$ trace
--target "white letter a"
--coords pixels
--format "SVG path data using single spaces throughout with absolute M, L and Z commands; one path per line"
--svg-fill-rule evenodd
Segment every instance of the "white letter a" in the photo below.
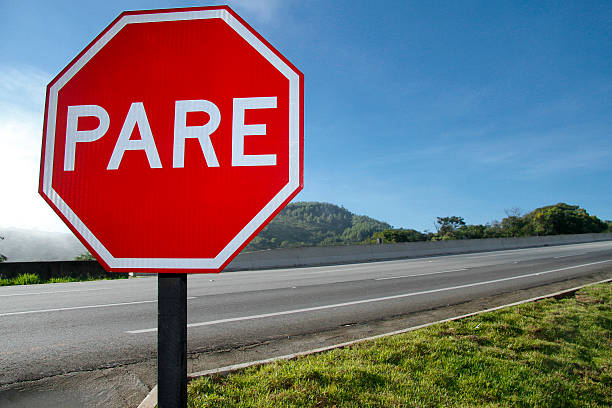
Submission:
M 145 110 L 142 102 L 134 102 L 131 105 L 119 135 L 110 160 L 107 169 L 110 170 L 116 170 L 119 166 L 126 150 L 144 150 L 151 168 L 161 168 L 162 166 Z M 141 137 L 141 139 L 130 140 L 130 137 L 136 125 L 138 125 Z

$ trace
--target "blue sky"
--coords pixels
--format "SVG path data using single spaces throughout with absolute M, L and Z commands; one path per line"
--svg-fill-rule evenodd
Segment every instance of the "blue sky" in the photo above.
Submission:
M 303 1 L 259 0 L 227 2 L 305 74 L 305 187 L 296 200 L 327 201 L 400 227 L 432 230 L 435 216 L 462 215 L 468 223 L 483 223 L 505 217 L 504 210 L 517 206 L 525 211 L 559 202 L 577 204 L 603 219 L 612 219 L 612 3 L 608 1 L 420 1 Z M 222 4 L 211 2 L 143 1 L 0 1 L 0 186 L 0 227 L 12 226 L 68 231 L 36 193 L 45 85 L 123 10 Z

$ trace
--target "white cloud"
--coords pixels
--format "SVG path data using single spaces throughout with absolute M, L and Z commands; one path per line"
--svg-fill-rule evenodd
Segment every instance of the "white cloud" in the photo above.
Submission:
M 22 105 L 26 105 L 30 108 L 36 108 L 44 105 L 45 89 L 45 85 L 50 79 L 48 74 L 30 67 L 21 68 L 9 67 L 0 67 L 0 103 L 5 104 Z
M 575 135 L 588 134 L 588 130 L 578 128 L 572 129 L 563 129 L 537 133 L 517 134 L 502 141 L 492 138 L 489 143 L 471 144 L 463 147 L 462 154 L 476 165 L 482 165 L 506 169 L 506 176 L 521 180 L 555 176 L 559 177 L 569 173 L 580 172 L 586 174 L 610 170 L 610 141 L 581 139 Z
M 56 231 L 67 231 L 66 227 L 37 193 L 42 135 L 42 129 L 45 95 L 45 86 L 50 79 L 50 75 L 30 67 L 0 67 L 0 227 L 17 227 Z

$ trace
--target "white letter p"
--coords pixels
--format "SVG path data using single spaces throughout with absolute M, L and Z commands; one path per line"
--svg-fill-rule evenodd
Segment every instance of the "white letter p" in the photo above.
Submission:
M 65 149 L 64 160 L 64 171 L 73 171 L 75 166 L 76 142 L 91 142 L 99 139 L 105 134 L 109 127 L 110 121 L 108 113 L 101 107 L 97 105 L 78 105 L 74 106 L 68 106 L 67 116 Z M 100 122 L 97 128 L 90 130 L 78 130 L 78 121 L 80 117 L 96 117 Z

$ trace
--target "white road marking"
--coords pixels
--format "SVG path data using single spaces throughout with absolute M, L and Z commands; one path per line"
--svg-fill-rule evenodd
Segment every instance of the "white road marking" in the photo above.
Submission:
M 569 257 L 573 256 L 577 256 L 587 254 L 587 252 L 584 252 L 580 253 L 566 255 L 556 256 L 553 258 L 555 259 Z
M 494 256 L 513 255 L 510 253 L 506 253 L 510 251 L 494 251 L 494 253 L 484 255 L 472 256 L 465 256 L 466 259 L 472 259 L 485 258 Z
M 249 320 L 280 316 L 328 309 L 391 300 L 421 295 L 478 286 L 530 277 L 589 266 L 612 262 L 612 259 L 572 266 L 545 271 L 510 277 L 449 287 L 409 293 L 369 299 L 306 308 L 254 315 L 223 319 L 211 321 L 195 323 L 191 323 L 187 325 L 188 328 L 221 324 Z M 144 329 L 127 331 L 125 333 L 134 334 L 156 332 L 157 328 Z
M 534 259 L 540 260 L 541 259 L 545 259 L 548 254 L 544 253 L 550 251 L 557 249 L 556 245 L 549 247 L 537 247 L 516 249 L 495 251 L 490 251 L 490 253 L 483 255 L 479 255 L 471 256 L 468 254 L 463 254 L 451 255 L 449 256 L 464 257 L 467 259 L 471 259 L 484 258 L 493 256 L 506 255 L 510 255 L 514 253 L 526 251 L 533 251 L 533 255 L 538 255 L 539 257 Z M 559 256 L 553 258 L 560 258 L 565 257 L 586 254 L 590 252 L 583 252 L 578 254 Z M 574 244 L 578 246 L 583 244 Z
M 105 290 L 109 290 L 112 288 L 96 288 L 94 289 L 80 289 L 70 290 L 54 291 L 34 292 L 18 293 L 8 294 L 4 294 L 0 295 L 0 297 L 22 296 L 31 295 L 32 295 L 54 294 L 59 293 L 80 292 L 95 291 Z
M 387 280 L 405 278 L 432 275 L 447 273 L 462 271 L 465 271 L 469 269 L 467 268 L 460 268 L 462 269 L 457 269 L 441 271 L 436 272 L 419 274 L 407 275 L 395 276 L 389 277 L 375 278 L 376 281 Z
M 0 317 L 16 315 L 32 314 L 37 313 L 41 313 L 73 310 L 94 308 L 107 307 L 130 305 L 150 303 L 154 303 L 158 300 L 149 300 L 147 301 L 141 301 L 129 302 L 106 304 L 91 305 L 59 308 L 38 310 L 24 311 L 15 312 L 1 313 Z
M 130 305 L 138 304 L 155 303 L 159 300 L 148 300 L 146 301 L 141 301 L 127 302 L 106 304 L 90 305 L 69 307 L 37 310 L 0 313 L 0 317 L 16 315 L 32 314 L 39 313 L 43 313 L 74 310 L 94 308 L 110 307 Z M 195 299 L 197 297 L 187 297 L 187 300 Z

